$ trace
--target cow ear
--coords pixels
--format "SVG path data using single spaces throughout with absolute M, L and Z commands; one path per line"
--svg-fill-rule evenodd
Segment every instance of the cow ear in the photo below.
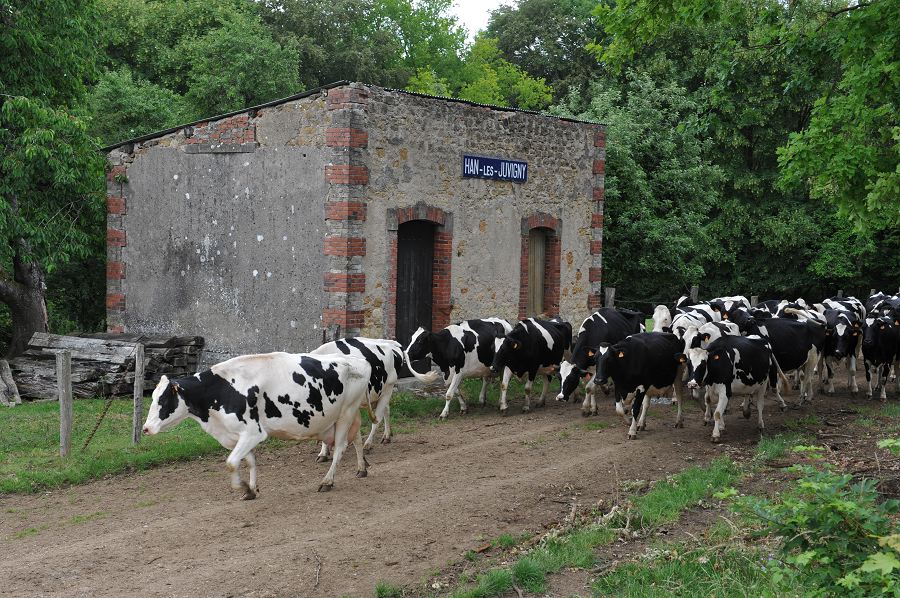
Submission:
M 708 333 L 705 333 L 703 336 L 703 340 L 705 341 L 709 341 L 711 337 L 712 336 Z
M 587 353 L 587 355 L 589 358 L 594 356 L 595 354 L 595 352 L 594 351 L 589 349 Z
M 679 363 L 685 363 L 687 360 L 686 356 L 682 353 L 678 352 L 680 353 L 675 353 L 674 356 L 675 360 Z
M 519 348 L 519 344 L 517 341 L 513 341 L 511 345 L 514 350 L 516 350 Z
M 182 391 L 182 387 L 176 382 L 174 381 L 170 384 L 174 392 L 180 394 Z

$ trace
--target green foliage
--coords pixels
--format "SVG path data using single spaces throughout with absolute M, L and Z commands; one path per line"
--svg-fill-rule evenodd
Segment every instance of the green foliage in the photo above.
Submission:
M 404 596 L 404 592 L 402 588 L 385 582 L 378 582 L 376 585 L 375 592 L 376 598 L 401 598 Z
M 453 593 L 451 598 L 488 598 L 500 595 L 508 591 L 512 590 L 513 582 L 513 577 L 510 569 L 492 569 L 478 576 L 475 587 Z
M 249 19 L 243 22 L 230 22 L 208 33 L 193 44 L 191 54 L 192 61 L 188 76 L 188 89 L 187 97 L 193 108 L 200 113 L 209 115 L 227 112 L 299 91 L 298 69 L 298 52 L 294 43 L 286 43 L 283 47 L 272 40 L 266 28 L 257 20 Z
M 87 103 L 90 116 L 90 128 L 92 133 L 100 138 L 104 144 L 110 144 L 132 138 L 158 130 L 165 129 L 189 121 L 193 115 L 184 98 L 170 90 L 145 80 L 135 77 L 128 67 L 123 66 L 115 70 L 105 71 L 91 91 Z
M 610 82 L 592 85 L 589 104 L 585 105 L 576 94 L 571 94 L 566 104 L 553 108 L 554 113 L 607 123 L 606 187 L 604 249 L 604 279 L 626 298 L 674 296 L 704 276 L 709 247 L 714 240 L 709 233 L 709 213 L 719 201 L 722 172 L 704 156 L 711 150 L 697 121 L 703 106 L 676 82 L 658 83 L 650 75 L 629 71 L 621 82 Z
M 73 259 L 90 256 L 92 238 L 105 233 L 102 224 L 105 215 L 103 198 L 104 162 L 93 139 L 87 134 L 85 125 L 63 109 L 56 109 L 32 98 L 14 97 L 0 103 L 0 146 L 2 153 L 0 164 L 0 249 L 0 268 L 9 269 L 13 251 L 18 249 L 23 260 L 36 260 L 47 272 Z
M 537 560 L 526 556 L 516 561 L 512 568 L 512 573 L 517 585 L 527 592 L 537 594 L 542 593 L 546 591 L 546 574 L 541 565 Z
M 756 448 L 755 454 L 756 458 L 762 461 L 771 461 L 783 458 L 788 452 L 793 447 L 808 439 L 804 434 L 794 432 L 794 433 L 779 434 L 775 436 L 765 436 L 761 438 Z
M 898 500 L 880 500 L 877 489 L 877 481 L 865 479 L 855 482 L 852 475 L 837 473 L 828 463 L 817 466 L 803 463 L 790 468 L 801 477 L 776 500 L 751 496 L 736 499 L 737 509 L 758 519 L 761 525 L 759 533 L 781 538 L 781 560 L 773 563 L 773 580 L 788 587 L 805 587 L 807 595 L 830 595 L 834 588 L 841 586 L 843 594 L 855 596 L 869 596 L 879 593 L 894 594 L 900 590 L 900 562 L 897 558 L 900 542 L 894 532 L 893 518 L 898 511 Z M 807 446 L 794 449 L 815 459 L 821 449 Z

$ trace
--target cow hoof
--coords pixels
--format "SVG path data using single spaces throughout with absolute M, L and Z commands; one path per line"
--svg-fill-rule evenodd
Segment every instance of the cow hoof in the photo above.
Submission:
M 785 412 L 788 408 L 786 404 L 782 405 L 780 405 L 779 408 L 781 412 Z
M 590 411 L 582 411 L 581 413 L 582 417 L 588 417 L 591 415 Z
M 461 415 L 466 415 L 468 413 L 468 409 L 461 409 L 460 412 Z
M 715 436 L 711 437 L 711 443 L 717 444 L 721 442 L 721 441 L 720 437 Z
M 745 419 L 749 419 L 751 416 L 752 412 L 748 410 L 743 412 L 743 416 Z
M 317 464 L 318 463 L 321 463 L 329 461 L 329 459 L 327 456 L 319 455 L 318 455 L 316 459 Z
M 638 430 L 641 431 L 646 431 L 646 423 L 645 423 L 638 426 Z
M 527 413 L 530 412 L 530 407 L 526 406 L 523 406 L 522 411 L 523 413 Z
M 333 483 L 328 484 L 324 483 L 322 483 L 318 488 L 318 492 L 328 492 L 332 490 L 333 488 Z
M 684 428 L 684 424 L 683 421 L 677 421 L 674 426 L 676 428 Z
M 364 452 L 368 453 L 369 451 L 370 453 L 373 447 L 371 444 L 367 443 L 363 445 L 363 448 Z
M 439 415 L 439 419 L 443 421 L 445 421 L 446 420 L 448 416 L 444 414 L 440 414 L 442 415 Z
M 359 470 L 361 471 L 357 471 L 356 476 L 358 478 L 364 478 L 368 475 L 366 470 Z
M 637 439 L 637 435 L 635 434 L 629 434 L 631 433 L 627 434 L 627 439 L 629 440 L 633 440 Z
M 241 500 L 254 500 L 257 496 L 257 492 L 250 488 L 248 484 L 242 481 L 241 484 L 241 488 L 244 492 L 242 496 L 241 495 Z
M 391 442 L 391 437 L 382 437 L 381 441 L 381 444 L 390 444 Z

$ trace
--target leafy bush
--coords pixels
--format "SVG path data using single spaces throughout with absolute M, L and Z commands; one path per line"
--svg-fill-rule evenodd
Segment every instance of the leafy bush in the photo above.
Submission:
M 782 494 L 779 501 L 750 496 L 736 499 L 738 510 L 749 514 L 763 523 L 759 533 L 781 538 L 781 559 L 773 563 L 773 581 L 787 587 L 803 587 L 808 595 L 831 595 L 839 588 L 842 594 L 857 596 L 900 593 L 900 534 L 895 534 L 892 516 L 898 512 L 898 500 L 879 501 L 876 480 L 854 481 L 852 475 L 835 472 L 828 463 L 819 466 L 808 464 L 794 465 L 791 470 L 801 475 L 792 489 Z M 813 460 L 819 459 L 819 447 L 795 447 L 795 452 L 807 453 Z

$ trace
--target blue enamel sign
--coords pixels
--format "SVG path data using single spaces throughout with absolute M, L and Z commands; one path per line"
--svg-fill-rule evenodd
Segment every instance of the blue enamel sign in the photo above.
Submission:
M 463 155 L 463 178 L 479 178 L 509 181 L 523 183 L 527 181 L 527 162 L 494 158 Z

